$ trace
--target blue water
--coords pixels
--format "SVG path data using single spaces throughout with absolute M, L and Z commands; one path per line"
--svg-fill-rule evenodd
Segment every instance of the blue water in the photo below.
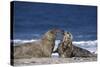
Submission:
M 72 5 L 56 4 L 41 3 L 27 2 L 22 2 L 14 1 L 14 7 L 13 5 L 14 11 L 14 15 L 13 13 L 14 20 L 13 25 L 14 23 L 13 31 L 13 35 L 14 39 L 37 39 L 41 38 L 41 37 L 44 33 L 50 29 L 55 28 L 59 28 L 64 30 L 67 31 L 71 32 L 73 36 L 73 40 L 76 41 L 82 41 L 97 40 L 97 7 L 95 6 L 88 6 L 76 5 Z

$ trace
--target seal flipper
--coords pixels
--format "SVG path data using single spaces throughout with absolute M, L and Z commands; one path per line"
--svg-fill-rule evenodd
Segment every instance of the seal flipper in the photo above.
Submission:
M 58 53 L 58 49 L 57 48 L 54 52 L 53 50 L 53 53 Z

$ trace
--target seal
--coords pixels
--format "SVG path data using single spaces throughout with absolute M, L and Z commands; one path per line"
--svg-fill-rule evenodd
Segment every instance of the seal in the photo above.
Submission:
M 14 58 L 27 58 L 38 57 L 36 58 L 43 57 L 51 57 L 51 52 L 52 54 L 55 45 L 55 41 L 57 32 L 61 31 L 58 29 L 52 29 L 48 31 L 42 36 L 42 38 L 37 41 L 31 43 L 27 43 L 21 44 L 17 46 L 14 46 Z
M 73 38 L 71 33 L 69 32 L 64 32 L 63 35 L 63 39 L 60 43 L 57 49 L 58 50 L 53 51 L 56 52 L 58 52 L 59 56 L 60 57 L 65 58 L 78 57 L 93 57 L 94 55 L 92 53 L 85 49 L 79 47 L 72 44 L 72 38 Z

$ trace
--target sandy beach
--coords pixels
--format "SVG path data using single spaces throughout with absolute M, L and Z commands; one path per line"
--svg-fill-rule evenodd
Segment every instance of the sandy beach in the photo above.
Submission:
M 23 59 L 14 59 L 14 66 L 22 66 L 26 65 L 24 66 L 29 65 L 38 65 L 51 64 L 55 64 L 68 63 L 74 63 L 87 62 L 96 62 L 97 61 L 97 57 L 85 58 L 74 57 L 72 58 L 37 58 Z

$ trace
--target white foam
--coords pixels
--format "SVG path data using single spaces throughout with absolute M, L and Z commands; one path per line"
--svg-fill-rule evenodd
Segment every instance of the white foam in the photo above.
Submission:
M 52 57 L 59 57 L 59 54 L 57 53 L 52 53 Z
M 97 40 L 89 41 L 91 40 L 87 41 L 73 41 L 73 45 L 80 47 L 81 47 L 95 53 L 97 53 Z M 25 43 L 37 41 L 37 40 L 32 39 L 30 40 L 23 40 L 17 39 L 12 41 L 15 43 L 18 43 L 18 44 L 21 43 Z M 60 40 L 56 40 L 55 43 L 54 51 L 55 50 L 56 50 L 58 46 L 58 45 L 60 42 Z M 13 44 L 15 45 L 17 44 Z
M 34 39 L 28 40 L 23 40 L 17 39 L 12 41 L 15 43 L 25 43 L 37 41 L 38 40 L 32 40 Z
M 73 45 L 81 47 L 90 51 L 91 52 L 97 53 L 97 40 L 92 40 L 94 41 L 75 41 L 74 40 Z
M 86 45 L 84 44 L 89 45 L 93 45 L 97 44 L 97 40 L 89 41 L 91 40 L 87 41 L 73 41 L 73 44 L 77 45 L 81 44 L 82 45 Z M 38 41 L 33 39 L 29 40 L 25 40 L 17 39 L 12 41 L 15 43 L 24 43 Z M 60 42 L 60 40 L 56 40 L 55 43 L 55 44 L 59 44 Z
M 75 44 L 80 45 L 78 44 L 85 45 L 93 45 L 97 44 L 97 40 L 92 40 L 94 41 L 74 41 L 73 44 Z

